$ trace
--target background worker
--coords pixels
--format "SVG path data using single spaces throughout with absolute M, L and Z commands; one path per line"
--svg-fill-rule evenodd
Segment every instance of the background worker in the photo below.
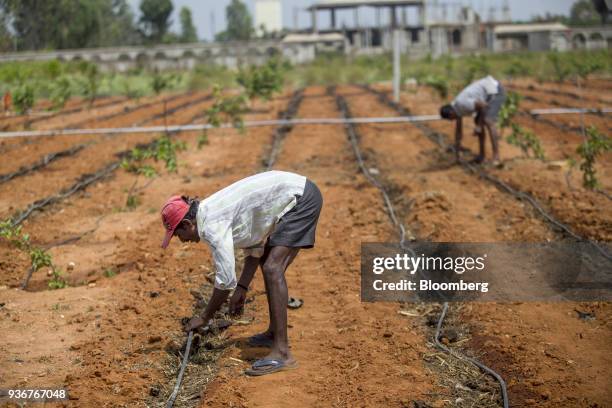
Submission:
M 506 94 L 502 84 L 490 75 L 474 82 L 462 90 L 451 104 L 445 105 L 440 108 L 440 116 L 445 119 L 456 121 L 455 138 L 455 150 L 457 162 L 461 159 L 461 142 L 463 134 L 462 118 L 476 113 L 474 134 L 479 138 L 479 154 L 473 161 L 480 164 L 485 158 L 485 131 L 489 132 L 493 153 L 493 164 L 499 164 L 499 149 L 498 145 L 499 135 L 497 128 L 497 122 L 500 110 L 504 103 Z
M 242 312 L 248 289 L 258 265 L 262 267 L 269 309 L 270 323 L 268 330 L 249 339 L 250 345 L 271 347 L 270 354 L 254 363 L 251 369 L 245 372 L 250 375 L 263 375 L 297 367 L 297 363 L 290 354 L 287 333 L 287 315 L 288 291 L 284 273 L 302 248 L 314 247 L 316 227 L 322 206 L 322 196 L 317 186 L 305 177 L 297 174 L 279 171 L 268 171 L 243 179 L 219 191 L 202 201 L 179 196 L 171 197 L 162 208 L 162 222 L 167 231 L 161 247 L 166 248 L 172 236 L 177 235 L 182 242 L 193 242 L 206 241 L 211 248 L 216 270 L 214 289 L 203 315 L 192 318 L 185 327 L 186 331 L 194 330 L 207 324 L 227 299 L 230 291 L 234 290 L 230 303 L 230 311 L 236 313 Z M 234 248 L 244 249 L 247 255 L 240 280 L 236 280 Z

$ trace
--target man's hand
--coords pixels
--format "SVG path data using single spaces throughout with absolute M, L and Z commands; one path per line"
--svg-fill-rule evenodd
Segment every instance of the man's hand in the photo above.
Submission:
M 205 325 L 206 321 L 197 315 L 196 317 L 191 318 L 189 322 L 184 326 L 184 331 L 187 332 L 195 330 Z
M 241 315 L 243 312 L 244 306 L 246 299 L 246 291 L 242 287 L 238 286 L 231 297 L 230 300 L 229 310 L 231 315 Z

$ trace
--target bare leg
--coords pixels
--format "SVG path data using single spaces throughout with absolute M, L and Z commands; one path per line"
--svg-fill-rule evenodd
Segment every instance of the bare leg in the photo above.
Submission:
M 480 163 L 484 160 L 485 154 L 485 134 L 484 129 L 479 133 L 477 134 L 479 141 L 479 154 L 474 160 L 475 163 Z
M 265 358 L 290 362 L 294 361 L 289 351 L 287 329 L 287 313 L 288 291 L 285 276 L 286 269 L 293 260 L 299 251 L 299 248 L 293 248 L 278 246 L 271 248 L 263 266 L 263 270 L 270 315 L 270 326 L 269 331 L 273 332 L 274 340 L 273 345 L 269 355 Z
M 500 158 L 499 157 L 499 147 L 498 143 L 499 139 L 499 133 L 498 135 L 496 124 L 487 118 L 485 121 L 486 127 L 490 136 L 491 143 L 493 152 L 493 162 L 499 162 Z

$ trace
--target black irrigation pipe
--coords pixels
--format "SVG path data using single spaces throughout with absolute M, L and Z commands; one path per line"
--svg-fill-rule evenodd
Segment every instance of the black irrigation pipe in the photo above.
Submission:
M 0 184 L 7 182 L 13 179 L 27 174 L 45 167 L 54 161 L 60 158 L 65 157 L 71 156 L 77 153 L 87 146 L 87 144 L 79 144 L 68 149 L 52 153 L 47 154 L 43 156 L 35 163 L 31 165 L 27 166 L 23 166 L 18 170 L 14 172 L 2 175 L 0 175 Z
M 60 116 L 80 112 L 92 108 L 88 105 L 84 106 L 81 104 L 75 107 L 56 111 L 49 114 L 35 117 L 30 117 L 26 114 L 22 115 L 25 120 L 22 122 L 29 126 L 33 123 L 46 120 Z M 123 98 L 118 100 L 113 98 L 113 96 L 109 96 L 105 97 L 101 97 L 96 99 L 101 100 L 107 98 L 111 100 L 93 106 L 93 108 L 101 108 L 117 104 L 125 103 L 129 99 Z M 1 129 L 5 129 L 9 126 L 4 125 Z
M 105 121 L 131 113 L 137 111 L 147 109 L 153 106 L 160 104 L 168 103 L 185 96 L 187 94 L 176 94 L 165 98 L 160 101 L 151 101 L 144 104 L 141 104 L 126 108 L 118 112 L 112 113 L 98 117 L 86 119 L 80 121 L 69 125 L 64 128 L 68 129 L 77 129 L 82 127 L 86 124 L 93 121 L 96 122 Z
M 405 245 L 405 228 L 401 222 L 397 219 L 388 195 L 381 183 L 376 180 L 369 172 L 363 161 L 358 144 L 358 134 L 353 124 L 346 124 L 345 128 L 354 151 L 360 168 L 368 180 L 382 192 L 392 223 L 398 228 L 400 237 L 400 247 L 411 252 L 414 257 L 414 251 Z M 508 408 L 508 400 L 506 384 L 502 377 L 498 373 L 476 360 L 457 352 L 453 352 L 442 345 L 439 341 L 440 329 L 448 308 L 448 302 L 444 302 L 443 311 L 438 322 L 438 328 L 434 338 L 436 346 L 442 346 L 441 349 L 457 358 L 471 362 L 478 367 L 493 376 L 499 382 L 503 401 L 504 408 Z M 338 107 L 346 118 L 351 116 L 350 111 L 345 99 L 341 96 L 337 94 L 336 99 Z M 370 91 L 370 88 L 366 86 L 366 90 Z
M 207 94 L 194 100 L 188 101 L 180 104 L 173 108 L 164 111 L 151 117 L 135 123 L 131 126 L 140 126 L 147 123 L 151 122 L 162 117 L 176 113 L 176 112 L 185 108 L 191 105 L 199 104 L 206 101 L 212 100 L 213 96 L 212 94 Z M 194 122 L 190 118 L 189 123 Z M 167 104 L 167 101 L 163 102 Z M 198 114 L 201 115 L 201 113 Z
M 80 144 L 68 149 L 54 153 L 47 154 L 34 164 L 29 166 L 25 166 L 14 172 L 0 176 L 0 184 L 8 181 L 16 177 L 22 176 L 34 171 L 40 170 L 48 165 L 55 160 L 64 157 L 72 156 L 79 152 L 90 144 Z M 192 101 L 183 103 L 173 108 L 158 114 L 157 114 L 138 123 L 136 125 L 144 124 L 165 116 L 170 115 L 192 104 L 197 104 L 212 99 L 212 95 L 207 95 Z
M 440 349 L 461 360 L 468 361 L 495 378 L 500 384 L 503 406 L 505 408 L 509 408 L 509 402 L 506 383 L 502 377 L 495 371 L 475 359 L 451 349 L 440 342 L 441 329 L 448 310 L 448 302 L 443 303 L 443 309 L 438 321 L 434 338 L 435 345 Z
M 266 170 L 271 170 L 276 161 L 282 142 L 287 134 L 292 130 L 293 125 L 280 125 L 275 129 L 271 148 L 268 157 L 263 164 Z M 278 118 L 282 120 L 289 120 L 294 118 L 304 98 L 304 89 L 299 89 L 294 92 L 285 110 L 279 113 Z
M 503 191 L 522 201 L 528 202 L 544 219 L 550 225 L 561 231 L 567 235 L 578 241 L 587 243 L 595 247 L 607 260 L 612 260 L 612 256 L 597 242 L 581 236 L 577 234 L 568 226 L 559 221 L 555 217 L 545 210 L 542 206 L 534 197 L 527 193 L 514 188 L 507 183 L 487 172 L 479 166 L 463 162 L 462 166 L 470 172 L 479 176 L 495 185 Z M 436 131 L 427 125 L 420 123 L 415 123 L 415 125 L 426 136 L 444 150 L 450 149 L 454 152 L 454 146 L 446 142 L 447 136 Z M 403 115 L 409 115 L 410 113 L 408 109 L 402 105 L 390 100 L 387 95 L 383 92 L 374 89 L 364 84 L 363 88 L 378 96 L 380 102 L 390 107 Z
M 186 345 L 179 371 L 178 375 L 177 380 L 172 393 L 166 404 L 166 408 L 172 408 L 181 386 L 183 376 L 188 362 L 192 340 L 193 340 L 193 331 L 189 331 Z

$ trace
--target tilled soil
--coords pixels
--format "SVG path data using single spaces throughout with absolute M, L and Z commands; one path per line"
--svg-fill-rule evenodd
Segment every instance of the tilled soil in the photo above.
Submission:
M 0 330 L 6 340 L 0 343 L 0 388 L 68 387 L 72 400 L 65 406 L 143 406 L 151 404 L 151 392 L 173 383 L 173 373 L 167 372 L 166 343 L 180 335 L 180 318 L 192 315 L 192 290 L 209 286 L 206 277 L 213 270 L 206 245 L 184 245 L 174 241 L 166 252 L 160 249 L 159 205 L 172 193 L 206 196 L 239 179 L 260 171 L 274 134 L 272 128 L 252 128 L 242 135 L 232 129 L 210 132 L 210 143 L 197 151 L 194 132 L 177 135 L 191 146 L 179 155 L 179 172 L 170 175 L 158 165 L 161 175 L 150 182 L 118 169 L 112 176 L 30 218 L 23 226 L 37 244 L 54 245 L 75 237 L 79 239 L 50 249 L 55 263 L 64 270 L 71 287 L 53 291 L 44 290 L 49 279 L 44 269 L 34 274 L 28 292 L 3 286 L 0 290 Z M 246 347 L 245 338 L 267 328 L 267 306 L 260 273 L 253 282 L 254 301 L 248 305 L 245 319 L 254 323 L 231 327 L 225 334 L 223 354 L 212 371 L 219 370 L 215 380 L 188 403 L 204 406 L 266 407 L 283 405 L 352 407 L 411 406 L 424 401 L 436 408 L 456 403 L 452 378 L 444 364 L 436 363 L 427 316 L 400 316 L 398 304 L 360 302 L 360 242 L 396 242 L 397 234 L 385 212 L 382 197 L 359 171 L 343 126 L 304 125 L 293 128 L 282 142 L 275 168 L 305 174 L 321 188 L 324 200 L 315 249 L 302 251 L 287 272 L 290 295 L 304 299 L 304 307 L 289 312 L 291 350 L 301 366 L 296 370 L 257 378 L 244 377 L 243 370 L 267 351 Z M 508 382 L 511 406 L 610 406 L 609 384 L 611 311 L 608 303 L 518 304 L 468 304 L 451 306 L 450 325 L 462 326 L 463 334 L 454 345 L 496 369 Z M 563 239 L 525 205 L 453 164 L 452 157 L 429 141 L 418 128 L 407 124 L 357 126 L 367 165 L 388 188 L 401 221 L 420 240 L 459 242 L 540 241 Z M 555 215 L 584 235 L 610 241 L 612 213 L 604 196 L 581 190 L 577 174 L 572 174 L 573 191 L 566 187 L 563 172 L 533 160 L 521 160 L 519 150 L 503 143 L 502 156 L 509 164 L 494 173 L 542 200 Z M 97 138 L 98 143 L 76 155 L 59 161 L 9 187 L 0 185 L 2 200 L 12 195 L 17 208 L 71 183 L 76 177 L 113 159 L 116 152 L 134 145 L 139 138 Z M 396 112 L 379 102 L 376 96 L 356 87 L 339 87 L 336 92 L 345 97 L 353 116 L 395 116 Z M 308 88 L 296 117 L 341 117 L 333 94 L 317 87 Z M 0 245 L 1 285 L 18 285 L 29 263 L 24 255 L 3 241 Z M 248 120 L 275 118 L 288 103 L 288 95 L 257 105 Z M 419 92 L 401 100 L 415 113 L 435 113 L 438 101 Z M 136 183 L 141 188 L 136 209 L 126 209 L 127 191 Z M 204 102 L 171 115 L 180 124 L 205 106 Z M 126 125 L 155 115 L 154 110 L 119 118 Z M 604 186 L 610 186 L 609 165 L 604 159 L 601 176 Z M 442 133 L 452 134 L 451 124 L 443 122 L 430 125 Z M 546 148 L 555 145 L 555 138 L 547 132 L 542 138 Z M 581 320 L 576 310 L 593 313 L 595 319 Z M 473 151 L 476 146 L 467 129 L 465 140 Z M 39 158 L 15 149 L 15 157 Z M 575 137 L 563 134 L 572 145 Z

